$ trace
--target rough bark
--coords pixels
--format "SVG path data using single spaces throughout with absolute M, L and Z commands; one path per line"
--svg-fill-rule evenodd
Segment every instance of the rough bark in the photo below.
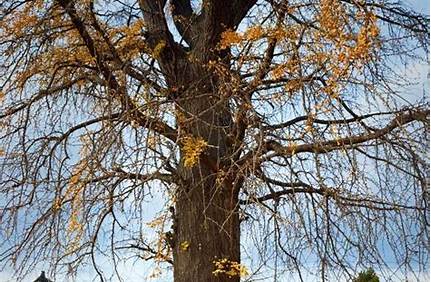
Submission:
M 240 262 L 240 232 L 237 208 L 238 193 L 226 186 L 216 184 L 216 178 L 212 171 L 206 168 L 196 169 L 190 173 L 184 172 L 189 177 L 180 190 L 176 204 L 176 213 L 175 234 L 176 242 L 174 250 L 174 282 L 203 281 L 239 281 L 239 276 L 230 277 L 223 273 L 218 275 L 212 274 L 215 269 L 214 262 L 217 259 L 227 258 L 229 261 Z M 182 248 L 182 242 L 188 242 L 190 246 L 186 249 Z
M 182 37 L 190 45 L 188 50 L 174 41 L 168 30 L 164 14 L 165 0 L 141 0 L 140 4 L 146 24 L 149 45 L 153 48 L 162 41 L 166 45 L 160 54 L 158 62 L 171 92 L 171 98 L 175 102 L 177 114 L 178 140 L 185 136 L 199 137 L 208 144 L 198 163 L 192 168 L 185 167 L 183 163 L 176 169 L 180 179 L 176 200 L 173 237 L 169 239 L 173 242 L 174 282 L 207 281 L 240 281 L 239 275 L 214 274 L 215 267 L 214 260 L 225 259 L 231 262 L 240 263 L 240 224 L 238 212 L 238 194 L 240 183 L 233 183 L 233 172 L 227 170 L 235 146 L 231 140 L 234 132 L 233 118 L 228 103 L 229 91 L 223 87 L 222 78 L 208 67 L 210 61 L 222 63 L 229 69 L 229 50 L 218 50 L 217 45 L 224 30 L 235 29 L 250 8 L 255 4 L 256 0 L 240 1 L 223 0 L 205 1 L 200 15 L 195 14 L 191 7 L 190 1 L 172 0 L 174 21 Z
M 199 163 L 194 168 L 188 168 L 181 165 L 178 171 L 182 182 L 178 190 L 176 209 L 174 261 L 174 278 L 175 282 L 190 281 L 239 281 L 239 276 L 230 277 L 225 274 L 214 275 L 214 260 L 225 258 L 233 262 L 240 262 L 240 226 L 238 214 L 238 189 L 232 185 L 231 177 L 225 173 L 223 169 L 229 155 L 229 148 L 227 135 L 230 131 L 232 121 L 230 111 L 223 93 L 219 93 L 217 78 L 196 66 L 190 67 L 183 79 L 193 81 L 196 86 L 181 94 L 183 98 L 179 99 L 177 111 L 181 113 L 181 117 L 187 121 L 183 124 L 179 121 L 181 134 L 199 137 L 206 141 L 209 145 L 201 156 Z M 181 244 L 186 242 L 190 244 L 185 250 Z

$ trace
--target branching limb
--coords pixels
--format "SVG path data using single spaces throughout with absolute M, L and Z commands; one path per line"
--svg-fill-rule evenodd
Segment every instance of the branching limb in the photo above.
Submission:
M 317 143 L 312 143 L 296 145 L 284 146 L 275 140 L 271 140 L 264 142 L 264 145 L 251 151 L 241 158 L 239 162 L 244 163 L 251 159 L 255 158 L 256 154 L 262 154 L 261 162 L 262 161 L 268 160 L 277 156 L 291 156 L 298 153 L 317 153 L 315 154 L 327 153 L 336 150 L 349 149 L 355 146 L 355 145 L 378 139 L 394 130 L 414 121 L 419 121 L 428 123 L 429 111 L 420 109 L 416 110 L 408 110 L 399 114 L 385 127 L 377 129 L 370 133 L 366 133 L 343 138 L 325 141 Z M 274 152 L 272 154 L 266 155 L 265 154 L 270 152 Z

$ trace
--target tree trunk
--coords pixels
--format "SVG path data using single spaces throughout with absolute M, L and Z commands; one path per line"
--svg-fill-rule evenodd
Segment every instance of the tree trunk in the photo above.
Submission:
M 185 137 L 200 138 L 208 144 L 197 165 L 191 168 L 184 165 L 184 150 L 181 150 L 181 163 L 177 169 L 179 180 L 174 219 L 174 235 L 168 240 L 173 241 L 174 277 L 175 282 L 240 281 L 239 273 L 232 271 L 240 263 L 240 225 L 238 211 L 238 198 L 240 181 L 234 181 L 234 173 L 230 168 L 238 143 L 235 139 L 243 139 L 233 129 L 232 113 L 229 107 L 228 101 L 231 76 L 226 77 L 230 67 L 230 49 L 220 50 L 218 46 L 223 31 L 236 28 L 251 7 L 255 4 L 257 0 L 208 1 L 200 14 L 195 15 L 190 1 L 170 1 L 175 25 L 190 48 L 186 48 L 175 41 L 169 30 L 164 13 L 166 0 L 151 1 L 139 0 L 146 25 L 146 42 L 153 51 L 162 43 L 163 47 L 157 55 L 157 61 L 169 87 L 169 97 L 175 102 L 179 143 Z M 223 261 L 218 266 L 218 275 L 214 273 L 218 259 Z M 214 64 L 218 65 L 218 69 L 214 68 Z
M 216 269 L 215 261 L 226 258 L 230 262 L 240 262 L 240 233 L 238 213 L 236 208 L 237 196 L 227 189 L 217 187 L 214 176 L 212 176 L 204 169 L 198 172 L 196 168 L 195 181 L 191 186 L 179 188 L 183 190 L 178 197 L 176 204 L 176 243 L 174 251 L 174 282 L 203 281 L 239 281 L 239 275 L 230 276 L 223 272 L 218 274 L 212 273 Z M 229 271 L 229 262 L 224 270 Z M 196 183 L 205 178 L 208 178 L 200 183 Z
M 227 103 L 222 93 L 216 93 L 212 85 L 217 84 L 213 79 L 208 79 L 204 86 L 198 86 L 192 93 L 184 94 L 185 99 L 181 99 L 177 110 L 186 120 L 185 124 L 179 124 L 181 134 L 202 138 L 209 144 L 200 157 L 200 161 L 192 168 L 185 167 L 183 161 L 178 170 L 182 182 L 177 193 L 174 229 L 175 234 L 174 259 L 174 282 L 209 281 L 225 281 L 234 282 L 240 280 L 239 274 L 227 273 L 231 269 L 232 263 L 240 263 L 240 225 L 238 211 L 238 189 L 234 187 L 231 178 L 224 172 L 223 168 L 228 161 L 230 148 L 227 141 L 227 137 L 232 123 L 232 117 Z M 219 269 L 219 273 L 213 273 L 217 269 L 214 262 L 226 259 Z M 196 73 L 196 81 L 202 81 L 202 73 Z

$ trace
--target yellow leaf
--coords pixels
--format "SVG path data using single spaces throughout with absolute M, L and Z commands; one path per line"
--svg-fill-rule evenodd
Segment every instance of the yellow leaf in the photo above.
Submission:
M 183 146 L 182 148 L 184 157 L 184 166 L 190 168 L 194 166 L 197 162 L 198 161 L 201 154 L 205 149 L 207 147 L 207 143 L 203 139 L 199 137 L 188 136 L 183 138 L 182 142 Z
M 163 40 L 161 40 L 154 48 L 152 54 L 153 57 L 155 58 L 159 58 L 161 53 L 166 45 L 166 42 Z
M 240 43 L 242 40 L 242 36 L 238 33 L 234 31 L 229 29 L 229 30 L 224 31 L 221 35 L 220 45 L 220 49 L 225 49 L 231 46 L 231 45 Z
M 180 245 L 180 249 L 183 251 L 187 251 L 189 249 L 190 245 L 191 244 L 187 241 L 183 241 Z

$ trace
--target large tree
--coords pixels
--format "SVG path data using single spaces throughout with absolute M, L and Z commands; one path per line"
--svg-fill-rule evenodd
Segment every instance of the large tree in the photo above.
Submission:
M 318 273 L 323 281 L 333 276 L 351 280 L 358 271 L 371 266 L 376 270 L 401 269 L 405 272 L 426 270 L 429 259 L 429 172 L 428 165 L 429 115 L 428 94 L 419 87 L 405 87 L 412 83 L 409 71 L 427 62 L 429 19 L 390 0 L 202 0 L 11 0 L 0 3 L 0 127 L 0 237 L 0 262 L 12 264 L 22 276 L 40 261 L 50 261 L 53 269 L 72 271 L 89 261 L 102 281 L 107 279 L 98 259 L 110 256 L 114 270 L 119 261 L 135 256 L 143 260 L 154 259 L 158 265 L 173 265 L 173 281 L 239 281 L 242 275 L 285 280 L 289 272 L 301 281 L 307 271 Z M 157 217 L 150 220 L 146 215 L 157 208 Z

